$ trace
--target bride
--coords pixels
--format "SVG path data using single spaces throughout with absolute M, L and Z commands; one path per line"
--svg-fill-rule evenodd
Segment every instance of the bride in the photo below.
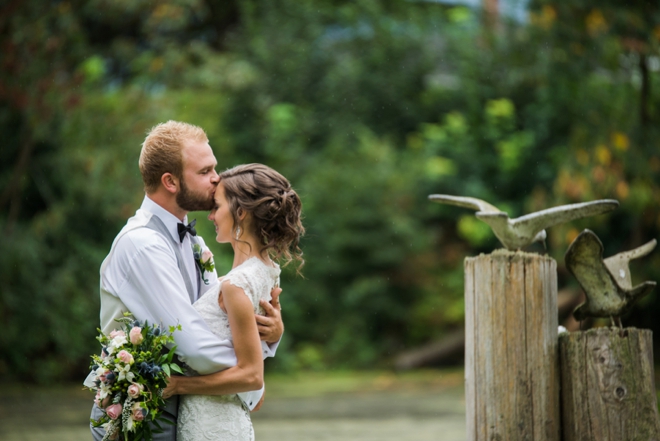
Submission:
M 272 168 L 259 164 L 248 164 L 235 167 L 222 173 L 215 195 L 215 205 L 208 218 L 215 224 L 216 240 L 221 243 L 231 243 L 234 251 L 234 259 L 231 271 L 219 281 L 218 289 L 210 289 L 194 305 L 213 332 L 220 337 L 233 340 L 238 365 L 221 372 L 222 382 L 214 382 L 214 374 L 199 377 L 192 371 L 189 376 L 172 376 L 163 396 L 181 395 L 177 423 L 177 441 L 213 440 L 222 441 L 255 440 L 249 410 L 250 403 L 246 403 L 236 394 L 227 394 L 227 389 L 259 390 L 263 385 L 263 360 L 259 335 L 253 313 L 260 312 L 259 299 L 269 299 L 272 287 L 279 285 L 280 266 L 274 261 L 284 259 L 285 264 L 295 259 L 300 267 L 303 263 L 302 254 L 298 244 L 304 229 L 300 221 L 301 201 L 286 179 Z

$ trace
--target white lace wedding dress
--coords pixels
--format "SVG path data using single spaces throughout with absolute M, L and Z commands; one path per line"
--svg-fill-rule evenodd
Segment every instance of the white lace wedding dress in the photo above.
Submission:
M 200 395 L 184 395 L 180 396 L 177 426 L 177 441 L 198 441 L 202 440 L 225 441 L 254 441 L 254 434 L 249 411 L 237 394 L 220 396 Z M 270 267 L 254 256 L 230 271 L 220 282 L 228 281 L 232 284 L 243 289 L 254 305 L 254 312 L 264 314 L 259 304 L 260 299 L 270 300 L 270 291 L 279 282 L 280 266 Z M 227 314 L 219 307 L 218 300 L 220 286 L 216 289 L 210 289 L 199 299 L 193 305 L 208 325 L 213 333 L 224 339 L 231 339 L 231 331 Z

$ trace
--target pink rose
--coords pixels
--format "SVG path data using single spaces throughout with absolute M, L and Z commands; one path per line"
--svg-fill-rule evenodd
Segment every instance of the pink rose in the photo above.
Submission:
M 204 264 L 208 262 L 213 256 L 213 254 L 209 249 L 205 249 L 202 253 L 200 260 L 202 264 Z
M 127 364 L 131 364 L 135 361 L 134 360 L 133 356 L 128 352 L 125 350 L 121 350 L 117 355 L 118 358 L 123 362 Z
M 114 330 L 110 332 L 109 336 L 112 340 L 113 339 L 118 336 L 125 336 L 125 334 L 123 331 L 119 330 Z
M 108 416 L 109 417 L 114 420 L 118 418 L 121 415 L 122 411 L 122 407 L 121 405 L 117 403 L 118 404 L 113 404 L 109 406 L 105 409 L 105 411 Z
M 128 395 L 132 398 L 136 398 L 140 395 L 143 390 L 143 386 L 138 384 L 133 383 L 129 386 L 127 391 Z
M 138 406 L 137 406 L 133 408 L 132 416 L 133 420 L 138 421 L 143 421 L 146 415 L 146 410 Z
M 133 345 L 139 345 L 143 340 L 142 329 L 139 327 L 133 327 L 129 333 L 130 341 Z

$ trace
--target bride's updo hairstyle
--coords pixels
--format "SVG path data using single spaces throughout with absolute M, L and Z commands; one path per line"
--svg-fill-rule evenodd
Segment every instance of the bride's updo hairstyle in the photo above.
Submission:
M 260 239 L 263 246 L 260 252 L 266 251 L 275 259 L 279 260 L 283 258 L 283 267 L 293 260 L 298 261 L 298 272 L 303 265 L 302 251 L 299 247 L 299 240 L 305 231 L 301 221 L 301 200 L 286 178 L 276 171 L 262 164 L 253 163 L 240 165 L 227 170 L 220 174 L 220 179 L 225 191 L 225 195 L 234 224 L 233 233 L 237 227 L 244 228 L 239 219 L 239 209 L 251 214 L 252 220 L 250 227 L 252 235 Z

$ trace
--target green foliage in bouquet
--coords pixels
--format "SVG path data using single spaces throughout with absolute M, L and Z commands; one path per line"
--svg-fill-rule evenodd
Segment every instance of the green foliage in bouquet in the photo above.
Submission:
M 173 424 L 160 415 L 165 404 L 162 393 L 172 372 L 183 373 L 181 369 L 173 360 L 175 346 L 168 350 L 167 346 L 174 343 L 173 333 L 177 330 L 181 330 L 181 326 L 170 326 L 167 331 L 157 324 L 150 325 L 134 319 L 128 312 L 123 317 L 116 320 L 123 325 L 120 330 L 114 330 L 108 335 L 101 333 L 97 338 L 102 347 L 101 355 L 93 355 L 90 375 L 85 382 L 86 387 L 96 392 L 95 403 L 104 411 L 104 415 L 97 420 L 91 419 L 93 427 L 103 427 L 106 432 L 104 440 L 115 440 L 121 435 L 123 440 L 152 440 L 152 433 L 158 433 L 162 428 L 159 423 Z M 149 423 L 151 421 L 157 430 L 153 430 Z

